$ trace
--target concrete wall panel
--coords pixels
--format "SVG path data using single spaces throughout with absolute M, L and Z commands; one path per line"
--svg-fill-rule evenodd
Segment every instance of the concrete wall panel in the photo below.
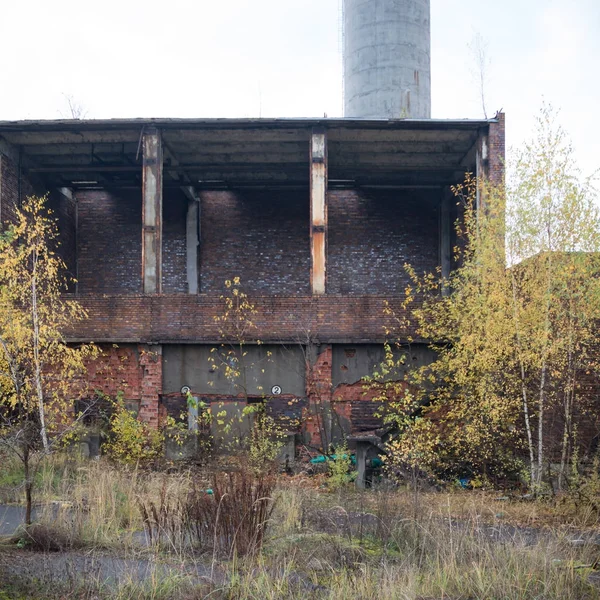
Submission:
M 303 397 L 305 393 L 305 364 L 304 355 L 301 348 L 297 346 L 251 345 L 245 346 L 246 383 L 244 387 L 243 376 L 233 381 L 226 378 L 225 365 L 228 359 L 226 348 L 207 345 L 165 345 L 163 349 L 163 365 L 164 375 L 163 394 L 178 393 L 183 385 L 189 386 L 196 395 L 221 395 L 240 396 L 246 386 L 248 395 L 270 395 L 272 386 L 279 385 L 283 394 Z M 215 357 L 216 369 L 212 367 L 211 357 Z M 211 348 L 216 348 L 215 352 L 211 354 Z

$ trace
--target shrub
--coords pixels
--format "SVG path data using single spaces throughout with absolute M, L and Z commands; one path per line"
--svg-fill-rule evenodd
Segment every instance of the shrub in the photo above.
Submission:
M 252 470 L 258 475 L 271 472 L 276 468 L 277 460 L 283 444 L 283 433 L 280 428 L 272 417 L 266 413 L 265 405 L 250 405 L 246 408 L 251 408 L 254 412 L 254 421 L 248 444 L 247 455 L 248 461 Z
M 596 525 L 600 517 L 600 456 L 596 455 L 588 468 L 582 474 L 578 459 L 577 452 L 575 452 L 568 488 L 565 495 L 561 499 L 562 508 L 566 515 L 574 516 L 581 525 Z
M 335 447 L 330 461 L 327 463 L 329 471 L 330 477 L 328 482 L 330 487 L 335 490 L 339 489 L 348 483 L 352 481 L 353 477 L 351 473 L 352 461 L 347 445 L 344 443 Z
M 138 420 L 133 412 L 127 409 L 121 396 L 113 401 L 113 411 L 109 421 L 108 438 L 104 448 L 109 457 L 118 463 L 129 464 L 157 459 L 161 454 L 163 446 L 163 435 L 159 432 L 150 428 L 147 424 Z
M 46 523 L 35 523 L 27 527 L 24 527 L 15 534 L 12 539 L 18 547 L 41 552 L 63 552 L 77 548 L 82 546 L 81 541 L 73 531 L 57 523 L 51 525 Z

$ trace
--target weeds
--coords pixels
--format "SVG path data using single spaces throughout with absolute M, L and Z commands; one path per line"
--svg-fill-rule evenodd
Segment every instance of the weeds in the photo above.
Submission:
M 293 480 L 255 476 L 250 469 L 204 477 L 193 470 L 170 474 L 112 468 L 107 462 L 70 462 L 58 459 L 45 470 L 43 498 L 62 498 L 38 509 L 42 520 L 26 535 L 20 534 L 21 547 L 56 552 L 44 555 L 12 549 L 14 564 L 9 566 L 5 550 L 0 552 L 0 591 L 11 585 L 14 589 L 5 598 L 33 598 L 189 600 L 208 597 L 212 600 L 280 598 L 411 600 L 469 599 L 504 600 L 600 600 L 600 592 L 594 583 L 600 548 L 593 533 L 566 527 L 567 508 L 555 508 L 550 502 L 506 500 L 485 492 L 418 493 L 397 488 L 359 492 L 345 485 L 334 494 L 322 492 L 307 479 Z M 128 569 L 109 583 L 95 571 L 64 574 L 65 565 L 96 556 L 94 548 L 114 548 L 109 556 L 97 555 L 102 566 L 115 559 L 115 547 L 126 544 Z M 132 533 L 143 528 L 151 545 L 145 548 Z M 167 566 L 177 552 L 177 569 Z M 40 561 L 50 575 L 40 573 Z M 593 480 L 588 491 L 595 497 Z M 24 577 L 25 562 L 30 569 Z
M 231 557 L 254 554 L 261 549 L 273 506 L 273 495 L 275 480 L 267 475 L 255 475 L 252 471 L 244 470 L 239 472 L 215 474 L 212 479 L 212 487 L 208 490 L 202 486 L 192 485 L 183 499 L 169 496 L 163 486 L 158 502 L 140 502 L 140 508 L 146 533 L 152 543 L 182 550 L 187 546 L 202 552 L 212 548 L 214 554 Z
M 334 452 L 327 464 L 330 477 L 328 481 L 329 487 L 333 490 L 338 490 L 350 482 L 352 478 L 350 471 L 352 467 L 352 461 L 348 447 L 344 444 L 334 448 Z

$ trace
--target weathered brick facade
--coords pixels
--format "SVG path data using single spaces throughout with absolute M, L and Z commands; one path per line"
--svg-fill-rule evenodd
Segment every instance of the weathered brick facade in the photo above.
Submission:
M 65 264 L 67 277 L 69 281 L 68 292 L 72 293 L 76 291 L 77 269 L 77 208 L 75 199 L 57 191 L 53 190 L 49 196 L 48 205 L 57 223 L 59 235 L 57 252 Z
M 142 369 L 140 363 L 140 346 L 133 344 L 125 344 L 121 345 L 113 344 L 99 345 L 103 355 L 88 363 L 87 380 L 90 393 L 98 392 L 114 398 L 120 393 L 126 401 L 140 401 L 142 394 Z
M 162 278 L 163 282 L 163 294 L 184 294 L 188 292 L 188 287 L 186 273 L 186 228 L 185 223 L 187 208 L 187 200 L 182 193 L 174 190 L 168 190 L 165 194 L 163 209 L 163 242 L 162 246 L 163 258 Z M 137 235 L 136 243 L 141 244 L 141 237 Z
M 272 192 L 202 192 L 201 197 L 200 294 L 216 297 L 223 292 L 225 280 L 240 276 L 248 294 L 265 297 L 310 296 L 310 267 L 308 205 L 305 192 L 284 191 L 277 194 Z M 420 271 L 433 271 L 439 263 L 439 192 L 411 193 L 403 190 L 362 192 L 339 190 L 328 193 L 330 221 L 328 247 L 328 294 L 340 296 L 401 295 L 408 281 L 403 265 L 410 264 Z M 85 296 L 98 294 L 117 295 L 138 294 L 141 290 L 141 198 L 135 193 L 114 194 L 104 191 L 83 191 L 77 193 L 78 215 L 77 251 L 78 255 L 78 293 Z M 164 200 L 163 251 L 163 294 L 183 294 L 187 293 L 185 235 L 186 201 L 183 195 L 170 192 Z
M 122 191 L 118 193 L 94 190 L 76 192 L 78 216 L 77 252 L 78 260 L 78 293 L 86 295 L 103 294 L 128 294 L 141 293 L 141 199 L 139 191 Z
M 15 158 L 2 153 L 0 153 L 0 222 L 4 225 L 16 222 L 15 210 L 20 207 L 23 199 L 34 193 L 34 188 L 29 179 L 20 172 Z
M 490 123 L 488 139 L 489 149 L 489 158 L 488 175 L 490 182 L 494 185 L 500 185 L 504 182 L 505 166 L 505 136 L 506 118 L 505 113 L 498 113 L 497 117 L 498 121 Z
M 74 292 L 76 288 L 74 281 L 77 276 L 76 233 L 77 213 L 75 201 L 57 190 L 47 191 L 42 184 L 34 185 L 26 175 L 19 171 L 18 165 L 14 159 L 0 152 L 0 222 L 3 227 L 16 223 L 16 211 L 27 197 L 36 194 L 40 195 L 48 192 L 48 206 L 57 222 L 59 235 L 56 250 L 66 265 L 66 274 L 71 281 L 67 291 Z
M 94 296 L 76 298 L 88 312 L 89 318 L 67 333 L 71 339 L 80 341 L 91 340 L 98 342 L 185 343 L 211 343 L 221 341 L 221 325 L 215 321 L 215 316 L 223 315 L 223 301 L 217 296 L 160 295 Z M 399 316 L 403 315 L 400 297 L 368 296 L 326 296 L 319 297 L 306 296 L 290 297 L 249 297 L 257 312 L 252 319 L 255 326 L 248 335 L 252 339 L 268 342 L 303 343 L 309 334 L 316 341 L 363 343 L 373 341 L 383 341 L 386 319 L 383 314 L 387 302 Z M 407 330 L 407 337 L 415 331 Z
M 159 400 L 162 388 L 162 350 L 160 346 L 154 347 L 140 347 L 140 366 L 142 367 L 140 403 L 140 407 L 139 418 L 154 427 L 158 427 L 159 419 Z
M 419 272 L 435 270 L 439 263 L 439 190 L 414 191 L 402 190 L 340 190 L 328 193 L 329 226 L 327 290 L 329 294 L 350 296 L 383 295 L 390 296 L 403 295 L 408 279 L 403 265 L 410 264 Z
M 15 222 L 15 210 L 18 206 L 19 190 L 18 175 L 14 163 L 8 156 L 0 154 L 0 215 L 3 226 Z
M 287 190 L 273 191 L 258 191 L 249 190 L 242 192 L 201 192 L 201 205 L 200 292 L 204 294 L 221 294 L 224 288 L 224 280 L 240 276 L 248 294 L 267 296 L 304 296 L 310 294 L 309 205 L 306 191 Z
M 100 344 L 101 355 L 93 361 L 89 361 L 87 367 L 86 387 L 88 396 L 103 395 L 114 398 L 120 395 L 130 408 L 137 408 L 140 418 L 157 428 L 159 421 L 159 400 L 162 383 L 161 347 L 141 344 Z
M 90 365 L 89 388 L 113 396 L 121 392 L 126 400 L 139 405 L 139 417 L 156 427 L 168 406 L 182 404 L 177 391 L 187 382 L 172 376 L 165 391 L 165 356 L 182 356 L 183 372 L 203 377 L 207 367 L 177 349 L 177 345 L 209 346 L 222 341 L 222 327 L 214 319 L 223 312 L 224 280 L 239 277 L 256 311 L 248 338 L 266 343 L 304 348 L 308 364 L 300 366 L 305 393 L 285 393 L 270 404 L 276 418 L 303 416 L 305 440 L 316 447 L 335 440 L 342 434 L 375 427 L 377 406 L 363 390 L 361 371 L 341 379 L 335 351 L 347 345 L 371 360 L 367 346 L 384 340 L 386 302 L 402 317 L 402 301 L 408 279 L 403 265 L 410 264 L 419 272 L 433 272 L 441 263 L 441 202 L 450 185 L 461 180 L 465 160 L 485 137 L 489 148 L 486 167 L 491 181 L 501 182 L 504 165 L 504 114 L 497 121 L 479 122 L 358 124 L 329 122 L 311 124 L 227 123 L 217 125 L 193 123 L 174 132 L 153 123 L 97 124 L 50 127 L 33 137 L 9 127 L 15 145 L 31 143 L 31 160 L 19 171 L 13 158 L 22 154 L 0 152 L 0 220 L 10 223 L 20 200 L 33 191 L 29 176 L 34 171 L 51 181 L 50 205 L 57 216 L 61 239 L 60 253 L 78 286 L 69 290 L 90 316 L 65 333 L 70 341 L 92 341 L 102 344 L 103 356 Z M 152 196 L 152 206 L 163 206 L 158 219 L 146 216 L 142 225 L 142 172 L 145 134 L 164 140 L 162 197 Z M 315 131 L 329 127 L 326 166 L 323 188 L 324 220 L 313 223 L 315 207 L 309 169 L 316 169 L 309 147 Z M 158 240 L 162 292 L 143 294 L 144 283 L 146 257 L 142 250 L 142 231 Z M 199 294 L 189 295 L 190 256 L 189 186 L 199 201 L 198 244 L 195 262 Z M 324 253 L 325 293 L 314 287 L 315 235 L 320 236 Z M 47 143 L 61 149 L 66 143 L 80 146 L 75 157 L 61 150 L 59 158 L 48 156 Z M 278 383 L 286 367 L 283 362 L 273 369 L 273 383 Z M 214 400 L 233 403 L 239 399 L 233 391 Z M 72 181 L 72 195 L 56 191 L 66 181 Z M 407 328 L 403 336 L 415 339 L 415 332 Z

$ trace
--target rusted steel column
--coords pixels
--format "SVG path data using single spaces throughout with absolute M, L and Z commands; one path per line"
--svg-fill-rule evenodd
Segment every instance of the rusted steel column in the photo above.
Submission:
M 314 295 L 326 294 L 326 263 L 327 241 L 327 143 L 325 130 L 319 129 L 314 129 L 311 136 L 310 153 L 310 207 L 311 225 L 310 229 L 311 249 L 311 290 Z
M 155 128 L 146 128 L 143 134 L 143 171 L 142 194 L 142 267 L 143 289 L 144 293 L 151 294 L 160 293 L 162 288 L 162 218 L 163 180 L 162 173 L 163 169 L 162 148 L 160 131 Z

